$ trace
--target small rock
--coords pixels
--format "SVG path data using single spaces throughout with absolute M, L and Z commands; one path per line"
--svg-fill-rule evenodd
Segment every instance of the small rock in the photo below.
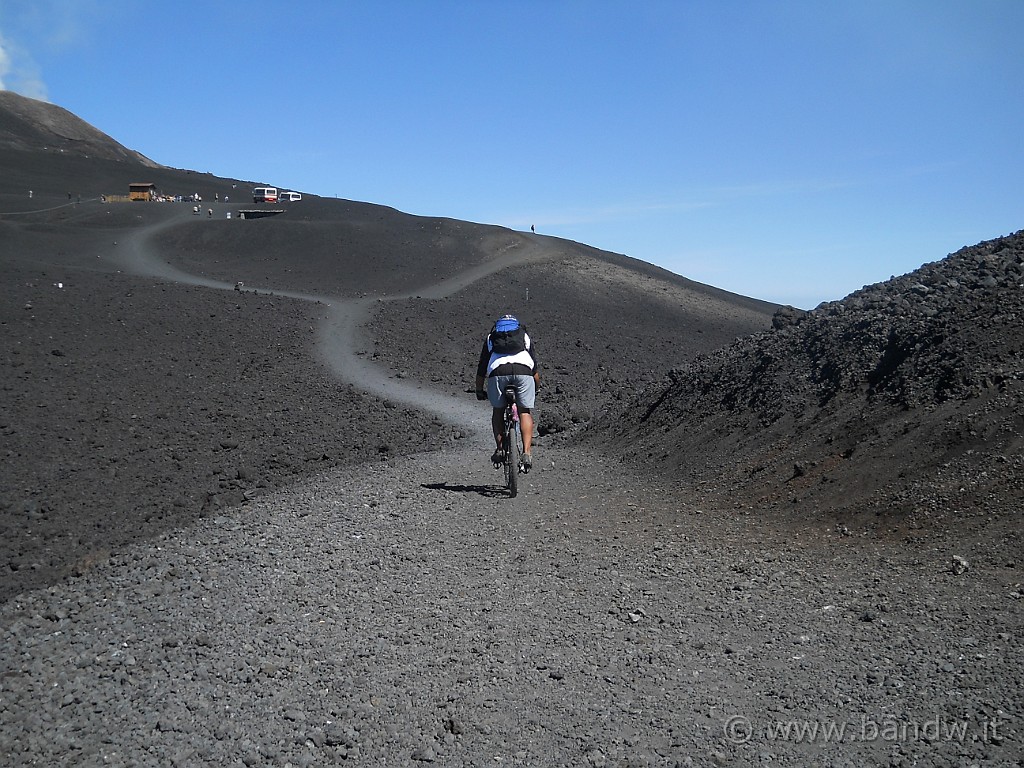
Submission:
M 411 756 L 413 760 L 424 762 L 435 762 L 437 756 L 435 751 L 431 745 L 423 745 L 414 751 Z

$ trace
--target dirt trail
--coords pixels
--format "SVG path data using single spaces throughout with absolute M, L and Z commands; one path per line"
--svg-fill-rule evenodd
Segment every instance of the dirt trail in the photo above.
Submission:
M 242 290 L 266 293 L 324 305 L 328 311 L 318 330 L 318 354 L 338 378 L 364 391 L 435 414 L 445 422 L 472 431 L 480 421 L 481 409 L 478 403 L 456 399 L 412 381 L 396 379 L 391 372 L 365 359 L 359 352 L 366 342 L 359 329 L 376 302 L 405 300 L 410 298 L 439 299 L 455 294 L 477 281 L 512 266 L 552 259 L 562 254 L 560 248 L 546 237 L 515 233 L 515 246 L 509 247 L 507 235 L 488 244 L 494 249 L 494 256 L 483 263 L 450 276 L 441 281 L 404 292 L 367 299 L 354 299 L 277 289 L 272 286 L 244 286 Z M 237 290 L 234 284 L 190 274 L 168 263 L 153 244 L 154 237 L 165 229 L 182 224 L 192 218 L 188 209 L 182 209 L 173 216 L 134 231 L 117 251 L 116 262 L 128 272 L 198 286 L 221 290 Z

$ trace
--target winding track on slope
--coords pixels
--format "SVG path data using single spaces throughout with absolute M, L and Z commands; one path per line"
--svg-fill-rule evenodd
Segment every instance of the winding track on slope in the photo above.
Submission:
M 445 421 L 471 431 L 480 423 L 481 410 L 476 401 L 464 401 L 420 385 L 413 381 L 396 379 L 391 373 L 356 354 L 363 341 L 360 329 L 376 302 L 402 300 L 416 297 L 433 300 L 451 296 L 479 280 L 511 266 L 548 260 L 557 256 L 560 252 L 542 236 L 513 233 L 520 247 L 505 250 L 502 255 L 452 275 L 439 282 L 382 297 L 351 299 L 258 286 L 246 286 L 246 290 L 321 304 L 328 308 L 328 315 L 319 325 L 316 351 L 336 377 L 364 391 L 433 413 Z M 122 269 L 132 274 L 220 290 L 236 290 L 235 284 L 191 274 L 174 266 L 163 259 L 151 240 L 160 232 L 193 219 L 186 209 L 179 214 L 139 228 L 122 241 L 114 260 Z

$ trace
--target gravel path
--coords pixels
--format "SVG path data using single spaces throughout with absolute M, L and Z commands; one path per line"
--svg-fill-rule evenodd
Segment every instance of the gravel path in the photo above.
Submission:
M 137 228 L 124 238 L 113 254 L 114 261 L 129 273 L 171 281 L 179 284 L 289 298 L 322 306 L 324 315 L 317 330 L 318 355 L 336 378 L 369 393 L 434 413 L 455 426 L 469 430 L 480 410 L 479 406 L 465 397 L 454 398 L 414 380 L 407 381 L 395 377 L 393 371 L 364 359 L 372 343 L 361 330 L 372 309 L 381 304 L 411 299 L 438 300 L 455 294 L 479 281 L 513 266 L 541 263 L 561 255 L 557 241 L 509 232 L 504 238 L 510 242 L 498 247 L 498 257 L 405 292 L 397 292 L 373 298 L 357 298 L 280 289 L 272 286 L 253 286 L 192 274 L 166 262 L 155 239 L 166 231 L 189 221 L 191 217 L 187 208 L 179 205 L 174 215 Z M 467 360 L 476 357 L 470 345 Z
M 24 594 L 0 610 L 0 757 L 4 765 L 454 765 L 975 765 L 1013 765 L 1021 754 L 1012 719 L 1020 699 L 1020 627 L 1007 625 L 1006 594 L 998 585 L 952 573 L 940 555 L 860 545 L 826 531 L 788 531 L 749 513 L 727 515 L 688 507 L 678 493 L 574 450 L 541 445 L 542 460 L 515 501 L 503 497 L 482 448 L 408 457 L 331 473 L 120 553 L 64 584 Z M 799 728 L 847 728 L 841 736 L 778 731 L 792 722 Z

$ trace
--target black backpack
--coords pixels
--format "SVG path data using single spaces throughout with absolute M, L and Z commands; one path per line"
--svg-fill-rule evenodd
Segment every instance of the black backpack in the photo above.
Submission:
M 526 332 L 524 327 L 520 324 L 516 329 L 508 331 L 498 331 L 495 327 L 489 335 L 492 352 L 501 355 L 513 355 L 526 350 Z

